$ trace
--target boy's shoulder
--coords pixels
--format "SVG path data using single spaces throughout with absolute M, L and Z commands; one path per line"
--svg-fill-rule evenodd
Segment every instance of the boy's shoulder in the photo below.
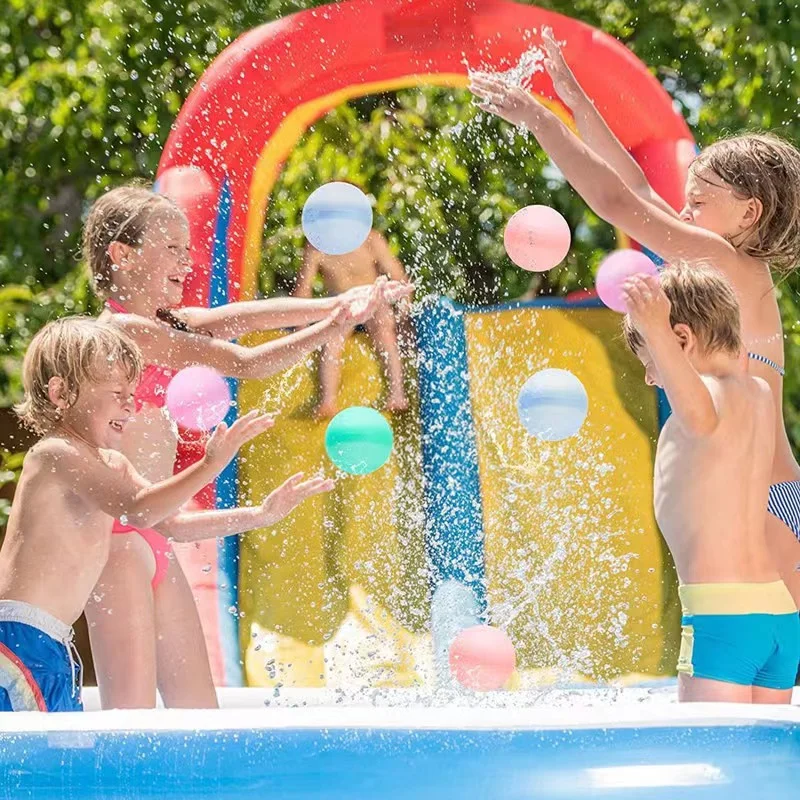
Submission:
M 34 462 L 44 462 L 56 460 L 77 458 L 81 454 L 77 445 L 69 440 L 58 436 L 45 436 L 30 448 L 25 458 L 25 463 Z

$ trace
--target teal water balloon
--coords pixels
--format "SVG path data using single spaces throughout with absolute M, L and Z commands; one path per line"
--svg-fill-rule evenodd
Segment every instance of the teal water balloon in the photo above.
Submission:
M 588 413 L 588 396 L 582 382 L 568 370 L 550 368 L 539 371 L 526 381 L 519 394 L 517 404 L 518 414 L 523 425 L 531 436 L 535 436 L 545 441 L 558 441 L 575 435 L 581 427 Z
M 325 445 L 328 456 L 337 467 L 345 472 L 355 475 L 366 475 L 382 467 L 389 459 L 393 446 L 393 434 L 392 429 L 384 417 L 377 411 L 371 408 L 355 406 L 343 410 L 332 419 L 327 428 L 325 438 Z
M 311 194 L 303 207 L 301 221 L 303 232 L 310 243 L 321 252 L 330 255 L 343 255 L 359 248 L 366 240 L 372 227 L 373 215 L 369 200 L 361 190 L 351 184 L 343 182 L 332 182 L 320 186 Z

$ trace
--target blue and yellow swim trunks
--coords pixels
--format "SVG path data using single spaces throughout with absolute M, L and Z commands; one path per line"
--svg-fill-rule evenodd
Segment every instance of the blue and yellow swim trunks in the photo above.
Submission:
M 767 583 L 741 583 L 688 584 L 678 587 L 683 611 L 681 646 L 677 670 L 686 675 L 742 685 L 784 690 L 794 686 L 800 660 L 800 617 L 791 595 L 782 581 Z

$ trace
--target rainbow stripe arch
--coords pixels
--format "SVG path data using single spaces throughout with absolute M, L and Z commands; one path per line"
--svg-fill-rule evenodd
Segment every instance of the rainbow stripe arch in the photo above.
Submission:
M 167 140 L 158 171 L 158 190 L 173 197 L 186 213 L 190 223 L 194 269 L 185 291 L 186 303 L 212 305 L 255 297 L 265 211 L 281 166 L 308 126 L 337 105 L 359 96 L 420 85 L 467 87 L 466 62 L 510 68 L 530 45 L 530 32 L 549 24 L 558 38 L 569 41 L 567 56 L 576 75 L 619 138 L 641 166 L 653 187 L 673 206 L 681 205 L 686 168 L 696 152 L 691 133 L 666 92 L 638 59 L 616 40 L 585 24 L 543 9 L 506 0 L 352 0 L 311 9 L 267 24 L 242 35 L 215 60 L 190 93 Z M 215 673 L 219 682 L 236 686 L 242 682 L 239 624 L 238 544 L 231 540 L 220 546 L 215 621 L 204 620 L 221 646 Z M 227 506 L 237 503 L 237 466 L 233 465 L 217 482 L 213 504 Z M 567 118 L 569 114 L 555 95 L 549 78 L 541 73 L 534 75 L 531 90 Z M 426 465 L 428 480 L 438 480 L 436 466 Z M 424 425 L 426 398 L 421 398 Z

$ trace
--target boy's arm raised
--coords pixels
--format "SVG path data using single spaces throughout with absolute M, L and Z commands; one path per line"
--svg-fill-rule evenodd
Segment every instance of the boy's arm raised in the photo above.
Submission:
M 248 532 L 257 528 L 267 527 L 274 524 L 286 516 L 299 504 L 310 497 L 331 490 L 335 483 L 331 480 L 315 477 L 305 482 L 301 473 L 290 478 L 268 496 L 261 505 L 257 506 L 211 511 L 182 511 L 155 526 L 163 535 L 180 542 L 190 542 Z
M 56 444 L 61 449 L 50 453 L 54 468 L 69 471 L 76 494 L 84 501 L 114 518 L 124 518 L 126 523 L 138 527 L 152 527 L 177 511 L 224 469 L 242 445 L 270 428 L 274 423 L 272 417 L 252 412 L 237 420 L 229 429 L 223 424 L 217 427 L 207 443 L 204 457 L 180 473 L 158 483 L 150 483 L 137 473 L 128 460 L 119 453 L 113 453 L 107 461 L 102 458 L 86 458 L 84 453 Z
M 626 281 L 623 290 L 630 318 L 644 339 L 657 370 L 674 416 L 686 433 L 693 436 L 707 436 L 714 432 L 719 422 L 718 408 L 712 392 L 686 356 L 677 337 L 670 324 L 670 303 L 655 276 L 639 275 Z

